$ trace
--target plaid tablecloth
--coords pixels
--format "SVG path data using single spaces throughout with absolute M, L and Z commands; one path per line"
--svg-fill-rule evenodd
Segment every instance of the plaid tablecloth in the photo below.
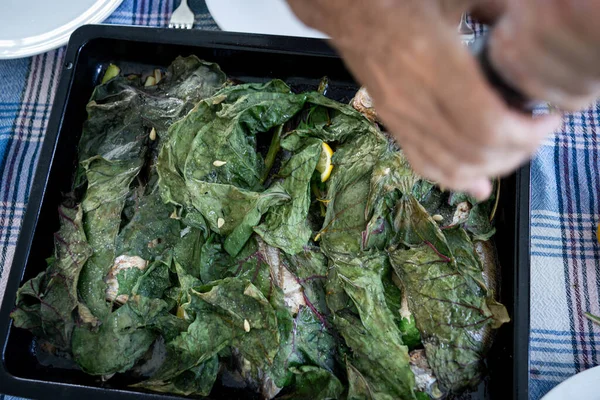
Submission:
M 600 327 L 594 325 L 582 315 L 587 310 L 600 315 L 600 252 L 595 233 L 599 218 L 600 188 L 600 147 L 596 135 L 600 122 L 600 105 L 595 105 L 584 112 L 566 115 L 561 131 L 546 141 L 533 161 L 532 170 L 531 272 L 530 399 L 537 400 L 559 383 L 576 373 L 600 364 Z M 0 300 L 3 295 L 33 176 L 65 54 L 62 48 L 35 57 L 0 62 Z M 156 26 L 165 26 L 178 0 L 126 0 L 105 23 Z M 195 28 L 217 29 L 202 0 L 191 0 L 190 5 L 197 14 Z M 15 399 L 0 395 L 0 400 Z

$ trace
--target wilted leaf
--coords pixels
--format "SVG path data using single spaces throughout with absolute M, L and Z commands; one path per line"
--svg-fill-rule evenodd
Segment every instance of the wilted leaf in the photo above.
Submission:
M 55 242 L 55 254 L 47 270 L 24 284 L 18 291 L 16 309 L 11 313 L 15 326 L 30 330 L 37 336 L 51 343 L 63 351 L 70 351 L 71 336 L 75 323 L 75 314 L 79 304 L 77 289 L 77 285 L 82 267 L 92 253 L 83 230 L 81 207 L 73 208 L 59 207 L 60 229 L 54 236 Z

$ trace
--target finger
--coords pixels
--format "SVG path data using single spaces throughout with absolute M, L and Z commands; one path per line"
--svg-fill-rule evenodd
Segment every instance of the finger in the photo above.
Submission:
M 454 127 L 455 131 L 461 133 L 464 138 L 463 142 L 472 141 L 475 147 L 481 147 L 496 151 L 502 149 L 511 149 L 524 147 L 528 151 L 535 149 L 541 140 L 554 130 L 560 121 L 556 116 L 543 118 L 534 121 L 531 117 L 511 109 L 504 102 L 485 79 L 478 67 L 472 59 L 468 59 L 461 62 L 453 60 L 448 64 L 461 66 L 462 71 L 451 71 L 459 76 L 465 72 L 469 78 L 440 82 L 435 85 L 439 87 L 438 94 L 442 99 L 440 103 L 443 111 Z
M 481 150 L 481 135 L 485 133 L 480 122 L 471 126 L 465 126 L 464 121 L 475 121 L 481 103 L 474 98 L 485 95 L 490 97 L 496 95 L 482 83 L 479 88 L 468 88 L 472 77 L 479 73 L 475 66 L 471 65 L 468 52 L 461 54 L 467 60 L 467 64 L 459 59 L 455 80 L 443 80 L 438 83 L 438 75 L 449 76 L 441 71 L 435 73 L 433 78 L 423 74 L 414 63 L 403 60 L 390 60 L 390 63 L 396 63 L 403 66 L 402 72 L 391 80 L 381 66 L 369 59 L 360 63 L 361 57 L 347 50 L 343 55 L 354 65 L 366 65 L 367 72 L 355 71 L 358 76 L 366 76 L 370 84 L 369 90 L 381 118 L 392 132 L 401 132 L 407 123 L 415 125 L 414 129 L 422 134 L 421 141 L 439 141 L 443 146 L 444 151 L 452 153 L 459 157 L 463 162 L 477 164 L 485 161 L 485 154 Z M 440 64 L 431 56 L 425 55 L 423 63 L 427 65 Z M 498 109 L 498 114 L 506 109 L 499 101 L 492 105 Z M 457 51 L 464 50 L 457 45 Z M 477 95 L 481 91 L 490 92 Z
M 489 178 L 479 178 L 470 182 L 469 186 L 466 190 L 466 192 L 474 197 L 479 201 L 484 201 L 490 197 L 492 190 L 492 184 Z
M 492 187 L 488 178 L 484 177 L 465 178 L 458 181 L 449 178 L 442 168 L 431 162 L 433 160 L 425 155 L 419 148 L 409 145 L 403 151 L 412 169 L 419 175 L 453 191 L 465 192 L 475 197 L 477 200 L 482 201 L 489 197 L 491 193 Z
M 508 150 L 521 150 L 525 152 L 530 152 L 535 151 L 543 140 L 559 128 L 561 121 L 560 115 L 547 115 L 534 118 L 516 113 L 511 111 L 502 121 L 496 121 L 495 134 L 497 140 L 503 142 L 502 148 Z
M 407 123 L 402 131 L 394 135 L 397 141 L 405 152 L 412 155 L 416 164 L 416 172 L 426 177 L 440 182 L 445 186 L 458 190 L 465 191 L 470 189 L 472 180 L 484 177 L 485 168 L 481 165 L 476 165 L 467 163 L 462 159 L 446 149 L 437 140 L 424 140 L 425 133 L 421 131 L 413 125 Z
M 465 163 L 478 164 L 485 162 L 485 153 L 478 145 L 467 138 L 464 132 L 455 130 L 454 121 L 448 120 L 439 104 L 430 104 L 426 106 L 422 104 L 416 104 L 404 105 L 399 101 L 394 102 L 386 102 L 386 106 L 379 109 L 380 116 L 386 121 L 386 125 L 391 132 L 403 132 L 408 124 L 412 125 L 415 131 L 419 132 L 419 140 L 423 142 L 434 143 L 445 153 L 450 153 Z M 411 101 L 415 100 L 414 96 Z
M 587 79 L 591 74 L 582 68 L 572 65 L 577 56 L 570 57 L 566 54 L 561 54 L 544 44 L 545 38 L 535 34 L 523 35 L 523 38 L 517 41 L 513 38 L 515 26 L 507 21 L 501 23 L 493 32 L 490 41 L 490 55 L 494 64 L 506 80 L 533 99 L 543 101 L 548 101 L 562 108 L 572 110 L 587 105 L 599 91 L 600 87 L 594 80 Z

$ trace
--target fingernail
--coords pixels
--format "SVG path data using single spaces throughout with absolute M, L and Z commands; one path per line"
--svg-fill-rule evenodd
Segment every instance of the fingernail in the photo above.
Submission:
M 480 179 L 475 181 L 472 185 L 468 192 L 473 196 L 479 201 L 483 201 L 489 198 L 491 194 L 492 189 L 492 185 L 489 180 L 484 178 L 485 179 Z

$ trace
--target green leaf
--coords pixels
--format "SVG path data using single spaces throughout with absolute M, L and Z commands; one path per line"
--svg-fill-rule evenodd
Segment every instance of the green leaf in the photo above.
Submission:
M 97 331 L 90 330 L 87 326 L 76 327 L 73 332 L 72 349 L 74 359 L 85 372 L 92 375 L 107 375 L 119 372 L 124 372 L 131 368 L 135 363 L 148 349 L 157 336 L 153 328 L 161 316 L 166 315 L 167 305 L 162 299 L 149 299 L 139 296 L 132 299 L 103 319 Z
M 214 93 L 225 81 L 225 76 L 216 65 L 203 62 L 193 56 L 186 58 L 179 58 L 174 61 L 164 79 L 157 87 L 143 88 L 138 78 L 132 80 L 122 77 L 117 77 L 96 88 L 87 107 L 88 116 L 79 145 L 79 159 L 81 167 L 75 187 L 80 186 L 87 181 L 87 191 L 83 202 L 85 231 L 94 253 L 84 267 L 79 284 L 80 295 L 93 314 L 99 317 L 107 315 L 111 309 L 104 299 L 105 285 L 103 279 L 115 258 L 115 240 L 121 224 L 121 214 L 133 180 L 141 170 L 146 152 L 149 132 L 154 128 L 160 137 L 166 134 L 167 127 L 174 121 L 189 111 L 195 102 Z
M 330 313 L 326 303 L 326 293 L 325 286 L 327 282 L 328 268 L 328 260 L 318 247 L 314 246 L 306 246 L 302 251 L 294 255 L 286 254 L 285 267 L 296 276 L 298 281 L 302 287 L 306 298 L 317 311 L 324 317 L 328 317 Z
M 460 203 L 467 202 L 471 208 L 468 214 L 467 220 L 461 223 L 461 226 L 465 229 L 477 240 L 489 240 L 495 233 L 495 229 L 490 220 L 492 209 L 496 199 L 496 188 L 499 183 L 496 179 L 493 183 L 494 187 L 492 191 L 492 196 L 483 202 L 479 202 L 470 196 L 463 193 L 452 193 L 450 196 L 448 201 L 450 205 L 455 206 Z
M 440 257 L 451 258 L 451 252 L 446 241 L 444 235 L 438 225 L 419 202 L 410 194 L 402 197 L 398 202 L 396 212 L 394 219 L 394 226 L 400 243 L 409 246 L 416 246 L 425 243 L 439 253 Z
M 416 392 L 415 395 L 417 400 L 431 400 L 431 398 L 427 393 L 421 392 Z
M 304 97 L 287 92 L 267 91 L 275 85 L 265 85 L 262 91 L 244 95 L 232 102 L 229 98 L 220 103 L 220 107 L 208 123 L 198 128 L 187 157 L 184 168 L 184 177 L 187 182 L 198 180 L 209 182 L 229 183 L 242 189 L 255 191 L 260 189 L 264 163 L 261 156 L 256 151 L 256 134 L 264 133 L 276 126 L 283 124 L 301 109 L 304 103 Z M 215 165 L 215 161 L 227 162 L 220 166 Z M 215 96 L 222 96 L 226 93 L 222 91 Z
M 245 215 L 241 221 L 237 224 L 233 223 L 235 227 L 226 239 L 224 246 L 225 250 L 232 256 L 236 256 L 253 233 L 254 227 L 259 224 L 261 217 L 272 207 L 278 206 L 291 199 L 281 186 L 275 184 L 263 193 L 250 197 L 250 194 L 247 202 L 240 202 L 232 201 L 229 205 L 226 201 L 220 203 L 226 207 L 226 213 L 228 216 L 225 220 L 224 226 L 230 224 L 230 221 L 234 215 L 239 215 L 232 210 L 243 210 L 247 206 Z
M 372 400 L 376 398 L 370 385 L 366 378 L 362 374 L 357 368 L 353 366 L 350 362 L 346 361 L 347 373 L 349 387 L 348 390 L 348 400 Z
M 199 264 L 200 274 L 200 280 L 205 284 L 218 280 L 223 279 L 228 276 L 234 276 L 227 273 L 231 270 L 232 263 L 231 258 L 223 249 L 222 243 L 219 240 L 217 235 L 211 235 L 203 245 L 201 251 L 201 256 Z
M 60 230 L 54 235 L 55 249 L 54 258 L 46 271 L 26 283 L 18 290 L 17 295 L 16 309 L 11 313 L 15 326 L 30 330 L 37 336 L 51 343 L 58 348 L 64 351 L 70 350 L 72 332 L 75 325 L 74 314 L 79 305 L 77 286 L 81 269 L 92 253 L 83 230 L 81 206 L 73 209 L 59 206 Z
M 367 217 L 366 212 L 373 168 L 387 148 L 387 141 L 376 131 L 368 131 L 367 133 L 338 147 L 335 152 L 332 161 L 334 168 L 330 180 L 327 200 L 330 200 L 327 206 L 327 211 L 323 227 L 320 234 L 322 242 L 321 246 L 326 253 L 335 253 L 355 254 L 363 249 L 363 233 L 367 224 Z
M 93 254 L 83 268 L 79 282 L 79 293 L 84 302 L 95 316 L 101 318 L 109 313 L 110 308 L 105 299 L 105 293 L 106 285 L 103 280 L 116 258 L 116 241 L 121 221 L 121 214 L 129 188 L 131 182 L 140 170 L 142 162 L 141 158 L 128 161 L 112 162 L 102 158 L 95 157 L 82 163 L 86 169 L 88 184 L 88 189 L 82 204 L 84 212 L 84 226 Z
M 448 200 L 448 202 L 451 206 L 455 206 L 463 202 L 468 202 L 469 204 L 474 205 L 478 203 L 478 202 L 475 198 L 470 195 L 463 192 L 452 192 Z
M 159 299 L 164 297 L 164 293 L 171 285 L 169 273 L 169 269 L 171 262 L 171 257 L 166 255 L 163 259 L 158 259 L 153 262 L 143 274 L 142 276 L 138 278 L 132 292 L 134 295 L 138 295 L 150 298 L 155 298 Z
M 169 139 L 160 152 L 157 165 L 164 199 L 172 203 L 194 208 L 203 215 L 212 230 L 218 233 L 230 236 L 224 247 L 232 255 L 236 255 L 251 235 L 254 227 L 259 224 L 261 216 L 272 206 L 289 200 L 290 196 L 277 184 L 263 193 L 260 181 L 264 168 L 264 162 L 256 150 L 256 136 L 284 123 L 302 108 L 306 98 L 291 93 L 288 87 L 279 80 L 266 84 L 250 84 L 224 89 L 211 98 L 202 102 L 181 121 L 173 125 L 169 132 Z
M 311 106 L 305 118 L 295 132 L 301 136 L 318 138 L 325 142 L 332 142 L 347 143 L 364 136 L 379 136 L 377 128 L 368 121 L 358 112 L 348 105 L 332 100 L 317 92 L 309 92 L 304 94 L 306 100 Z
M 336 277 L 358 311 L 358 316 L 349 310 L 337 311 L 334 317 L 334 324 L 352 351 L 351 363 L 360 373 L 364 382 L 358 386 L 367 388 L 373 399 L 414 399 L 414 377 L 409 366 L 408 348 L 403 344 L 400 332 L 386 303 L 381 275 L 385 269 L 386 257 L 380 254 L 373 254 L 360 257 L 344 258 L 340 257 L 335 260 L 334 267 L 337 273 Z M 394 353 L 394 358 L 388 355 Z
M 279 336 L 275 310 L 261 292 L 248 280 L 236 278 L 227 278 L 190 291 L 190 302 L 182 306 L 197 316 L 187 330 L 167 344 L 167 354 L 165 362 L 147 384 L 152 385 L 171 380 L 183 372 L 209 360 L 227 346 L 239 347 L 245 357 L 259 366 L 272 364 L 279 344 Z M 251 328 L 247 332 L 246 327 Z
M 490 221 L 490 216 L 492 204 L 488 202 L 476 204 L 471 210 L 467 220 L 464 224 L 464 228 L 470 232 L 476 240 L 489 240 L 496 232 Z
M 206 243 L 204 231 L 194 228 L 189 228 L 189 227 L 182 230 L 178 236 L 181 236 L 175 245 L 173 253 L 175 262 L 179 264 L 185 273 L 199 280 L 201 276 L 201 266 L 204 250 L 204 246 Z
M 137 384 L 131 385 L 131 387 L 151 390 L 156 392 L 174 394 L 186 396 L 194 395 L 205 396 L 209 395 L 216 380 L 219 368 L 218 356 L 214 356 L 208 360 L 183 372 L 172 379 L 167 381 L 144 381 Z
M 266 215 L 263 223 L 253 229 L 270 245 L 277 247 L 290 254 L 294 254 L 300 252 L 309 240 L 312 232 L 307 221 L 308 212 L 310 205 L 310 181 L 322 150 L 322 142 L 317 139 L 305 139 L 301 145 L 292 142 L 293 137 L 289 136 L 281 142 L 282 148 L 295 152 L 277 174 L 284 179 L 283 188 L 291 197 L 291 201 L 283 204 L 278 207 L 272 207 Z M 299 150 L 296 146 L 301 147 Z
M 137 202 L 138 203 L 134 214 L 131 220 L 121 231 L 116 239 L 116 247 L 115 254 L 122 255 L 138 256 L 146 260 L 152 260 L 164 253 L 168 249 L 173 248 L 180 238 L 180 234 L 181 230 L 179 221 L 170 217 L 173 210 L 163 203 L 158 193 L 154 192 L 146 196 L 142 196 Z
M 487 293 L 473 277 L 477 266 L 472 245 L 470 255 L 468 237 L 462 230 L 448 230 L 446 233 L 450 247 L 456 256 L 456 262 L 449 260 L 431 247 L 426 245 L 406 250 L 398 250 L 390 254 L 390 259 L 407 292 L 410 309 L 414 316 L 424 344 L 430 365 L 443 386 L 452 392 L 458 393 L 474 386 L 479 382 L 484 371 L 483 362 L 487 349 L 487 340 L 477 339 L 489 337 L 491 327 L 494 323 L 494 315 L 487 306 Z
M 328 371 L 314 366 L 305 365 L 303 366 L 291 368 L 291 372 L 294 374 L 295 380 L 293 393 L 282 397 L 282 399 L 315 400 L 320 400 L 339 399 L 345 389 L 337 377 Z

